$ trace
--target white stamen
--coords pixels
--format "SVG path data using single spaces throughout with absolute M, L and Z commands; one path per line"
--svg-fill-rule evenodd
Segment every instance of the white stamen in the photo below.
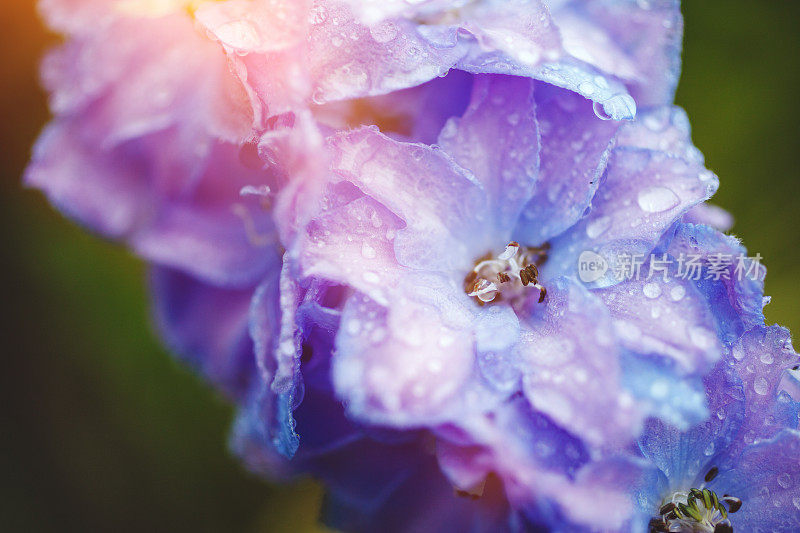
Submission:
M 475 288 L 469 295 L 470 296 L 479 298 L 482 302 L 489 302 L 495 299 L 499 291 L 496 284 L 487 280 L 483 279 L 476 283 Z
M 531 285 L 539 290 L 543 298 L 547 291 L 538 283 L 537 276 L 536 263 L 531 261 L 531 257 L 540 258 L 546 258 L 546 248 L 532 248 L 522 247 L 516 242 L 510 242 L 502 253 L 492 258 L 482 260 L 477 263 L 468 277 L 466 289 L 469 296 L 477 297 L 482 303 L 493 301 L 501 292 L 505 300 L 516 300 L 527 296 L 526 288 Z
M 499 255 L 497 259 L 501 261 L 505 261 L 509 260 L 515 256 L 519 250 L 519 243 L 513 242 L 508 244 L 504 252 Z

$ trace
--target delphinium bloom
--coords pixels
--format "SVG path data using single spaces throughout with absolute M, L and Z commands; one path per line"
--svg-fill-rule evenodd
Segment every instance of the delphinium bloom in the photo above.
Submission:
M 743 251 L 736 241 L 701 223 L 725 228 L 728 215 L 704 203 L 718 186 L 690 141 L 687 119 L 671 102 L 679 69 L 681 23 L 677 2 L 489 0 L 475 1 L 116 0 L 49 0 L 41 4 L 50 24 L 70 38 L 45 61 L 44 76 L 56 117 L 38 143 L 26 181 L 43 189 L 58 207 L 89 227 L 124 242 L 153 265 L 152 285 L 157 326 L 168 344 L 240 404 L 232 446 L 250 468 L 274 477 L 311 473 L 327 485 L 326 520 L 345 530 L 630 529 L 645 515 L 628 493 L 652 472 L 647 458 L 631 452 L 638 437 L 657 423 L 683 432 L 709 417 L 705 391 L 723 354 L 732 351 L 745 333 L 763 324 L 763 273 L 756 264 L 754 277 L 690 280 L 654 268 L 657 257 L 675 257 L 688 249 L 707 262 L 713 254 Z M 620 276 L 621 257 L 649 257 L 640 275 Z M 605 268 L 581 276 L 581 257 Z
M 781 389 L 781 379 L 787 370 L 797 365 L 800 358 L 791 347 L 788 331 L 774 326 L 753 328 L 734 344 L 714 372 L 705 378 L 711 416 L 708 421 L 687 432 L 680 432 L 655 420 L 650 422 L 640 442 L 641 451 L 657 468 L 646 483 L 636 489 L 643 521 L 649 520 L 650 531 L 686 531 L 711 532 L 750 531 L 754 532 L 797 531 L 800 526 L 800 434 L 797 430 L 799 404 Z

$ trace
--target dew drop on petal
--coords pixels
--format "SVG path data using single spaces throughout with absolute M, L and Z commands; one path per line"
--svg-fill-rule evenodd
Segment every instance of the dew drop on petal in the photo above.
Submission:
M 682 300 L 686 293 L 685 288 L 681 285 L 677 285 L 670 290 L 670 298 L 674 301 L 678 301 Z
M 586 227 L 586 233 L 589 238 L 593 239 L 599 236 L 605 232 L 611 225 L 611 221 L 610 217 L 606 216 L 601 217 L 596 219 L 589 222 Z
M 376 251 L 373 247 L 366 243 L 362 243 L 362 256 L 367 259 L 374 259 L 377 255 Z
M 678 205 L 680 200 L 676 194 L 671 190 L 667 188 L 659 186 L 655 186 L 643 190 L 639 192 L 637 200 L 639 206 L 643 211 L 655 213 L 665 211 Z
M 753 383 L 753 388 L 756 393 L 760 395 L 766 395 L 768 391 L 768 383 L 765 377 L 761 376 L 755 379 Z
M 602 104 L 594 100 L 593 105 L 593 110 L 596 116 L 602 120 L 611 120 L 612 117 L 606 112 Z
M 361 324 L 358 320 L 352 319 L 347 322 L 346 327 L 346 331 L 351 335 L 355 335 L 359 333 L 361 328 Z
M 643 288 L 643 292 L 646 297 L 653 299 L 659 297 L 661 294 L 661 288 L 659 284 L 654 282 L 650 282 L 645 284 Z
M 374 26 L 370 27 L 370 34 L 375 41 L 379 43 L 386 43 L 395 39 L 398 34 L 399 30 L 396 24 L 390 20 L 386 20 Z
M 739 361 L 743 360 L 745 355 L 743 349 L 741 345 L 737 345 L 732 348 L 731 353 L 734 359 L 738 360 Z
M 790 487 L 791 483 L 791 478 L 789 474 L 787 473 L 781 473 L 777 478 L 777 482 L 782 488 L 787 489 Z
M 761 362 L 767 365 L 772 364 L 774 360 L 773 354 L 768 350 L 764 350 L 760 355 L 760 358 Z
M 689 328 L 689 335 L 690 339 L 694 345 L 701 349 L 707 349 L 714 345 L 714 334 L 709 330 L 703 327 L 697 326 Z

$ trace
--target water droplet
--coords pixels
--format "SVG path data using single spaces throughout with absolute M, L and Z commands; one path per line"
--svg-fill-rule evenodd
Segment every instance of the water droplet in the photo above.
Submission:
M 605 110 L 603 106 L 600 102 L 594 101 L 593 104 L 593 110 L 596 116 L 602 120 L 611 120 L 612 118 Z
M 650 282 L 645 284 L 643 288 L 643 292 L 646 297 L 653 299 L 659 297 L 661 294 L 661 288 L 659 284 L 654 282 Z
M 607 216 L 603 216 L 589 222 L 586 227 L 586 233 L 588 237 L 594 239 L 602 234 L 610 227 L 611 223 L 611 218 Z
M 596 90 L 596 86 L 592 83 L 587 81 L 583 81 L 578 86 L 578 90 L 581 94 L 585 96 L 589 96 L 593 94 Z
M 640 191 L 637 198 L 638 205 L 643 211 L 656 213 L 665 211 L 678 205 L 680 201 L 679 197 L 671 190 L 667 188 L 659 186 L 654 186 Z
M 347 322 L 346 327 L 346 331 L 351 335 L 355 335 L 359 333 L 361 329 L 361 325 L 359 321 L 355 319 L 352 319 Z
M 364 272 L 363 277 L 364 281 L 365 281 L 372 284 L 377 284 L 380 282 L 380 278 L 377 273 L 370 271 L 366 271 L 368 272 Z
M 395 39 L 398 33 L 398 28 L 395 23 L 389 20 L 386 20 L 377 25 L 370 27 L 370 33 L 374 40 L 380 43 L 386 43 Z
M 686 292 L 685 288 L 681 285 L 675 285 L 670 291 L 670 296 L 671 300 L 676 301 L 680 301 L 684 297 Z
M 756 393 L 760 395 L 766 395 L 769 387 L 766 378 L 761 375 L 754 380 L 753 384 L 753 388 Z
M 773 363 L 774 359 L 773 354 L 769 351 L 768 350 L 761 353 L 760 358 L 761 362 L 768 365 Z
M 788 473 L 784 473 L 780 475 L 779 475 L 777 479 L 778 484 L 782 487 L 782 488 L 787 489 L 790 487 L 791 483 L 791 478 L 789 474 Z
M 373 259 L 376 257 L 377 253 L 375 249 L 366 242 L 362 244 L 362 256 L 367 259 Z
M 731 353 L 734 359 L 738 361 L 739 361 L 743 360 L 745 355 L 743 349 L 741 345 L 736 345 L 731 349 Z
M 715 337 L 711 331 L 701 326 L 694 326 L 689 329 L 689 335 L 690 339 L 694 345 L 701 349 L 707 349 L 713 346 Z
M 711 441 L 706 448 L 705 448 L 703 453 L 707 456 L 711 456 L 714 452 L 715 448 L 715 444 Z
M 325 6 L 321 5 L 314 5 L 311 9 L 309 13 L 309 22 L 315 25 L 324 23 L 327 19 L 327 10 Z
M 439 343 L 440 347 L 446 348 L 446 347 L 450 346 L 454 343 L 456 339 L 453 335 L 445 334 L 446 335 L 442 335 L 439 339 Z
M 603 120 L 613 120 L 633 119 L 636 114 L 636 104 L 633 98 L 627 94 L 617 94 L 601 102 L 593 102 L 593 108 L 594 112 L 597 117 Z

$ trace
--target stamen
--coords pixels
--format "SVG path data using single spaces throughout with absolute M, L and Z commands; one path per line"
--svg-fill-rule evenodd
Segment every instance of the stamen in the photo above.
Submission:
M 714 533 L 719 531 L 733 533 L 733 527 L 728 517 L 728 513 L 736 512 L 741 506 L 741 500 L 726 494 L 720 499 L 714 490 L 706 488 L 691 488 L 686 492 L 680 491 L 674 492 L 658 510 L 658 516 L 650 520 L 648 532 L 652 533 L 675 532 Z M 705 477 L 713 480 L 719 471 L 714 466 Z M 724 507 L 727 503 L 729 508 Z
M 719 471 L 719 469 L 715 466 L 709 470 L 705 476 L 704 480 L 707 483 L 711 482 L 717 475 Z
M 503 252 L 496 256 L 487 254 L 479 259 L 473 269 L 466 276 L 464 282 L 465 292 L 470 296 L 474 297 L 482 304 L 494 301 L 501 296 L 506 299 L 512 301 L 525 298 L 525 288 L 531 286 L 539 290 L 538 303 L 543 302 L 546 297 L 547 291 L 538 281 L 539 267 L 547 258 L 548 244 L 538 247 L 523 247 L 517 241 L 513 241 L 508 244 Z
M 728 512 L 732 513 L 736 513 L 740 509 L 742 505 L 742 500 L 738 498 L 725 494 L 722 499 L 722 501 L 728 504 Z

